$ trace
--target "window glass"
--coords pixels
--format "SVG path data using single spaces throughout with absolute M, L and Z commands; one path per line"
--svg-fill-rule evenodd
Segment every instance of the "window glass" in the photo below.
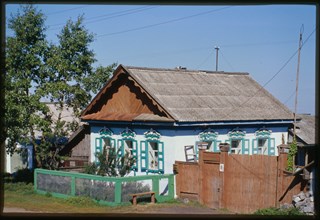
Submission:
M 133 146 L 133 142 L 129 140 L 127 140 L 123 143 L 125 143 L 125 151 L 129 153 L 131 156 L 132 154 Z
M 158 143 L 156 142 L 149 142 L 148 152 L 149 160 L 149 169 L 153 169 L 154 170 L 158 169 Z
M 239 148 L 240 146 L 240 140 L 232 140 L 231 145 L 232 148 Z
M 265 147 L 266 145 L 267 139 L 258 139 L 258 147 Z

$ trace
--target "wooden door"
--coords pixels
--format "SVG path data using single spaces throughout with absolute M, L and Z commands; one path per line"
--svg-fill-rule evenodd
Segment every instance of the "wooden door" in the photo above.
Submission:
M 219 167 L 219 163 L 205 163 L 203 164 L 202 177 L 202 202 L 207 206 L 214 209 L 218 209 L 219 208 L 220 188 Z

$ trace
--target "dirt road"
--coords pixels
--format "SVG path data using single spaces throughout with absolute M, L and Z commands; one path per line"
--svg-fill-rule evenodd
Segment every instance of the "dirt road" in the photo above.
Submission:
M 200 207 L 180 206 L 175 206 L 157 207 L 151 204 L 147 204 L 143 205 L 131 206 L 131 207 L 121 211 L 117 209 L 110 211 L 112 212 L 105 213 L 104 214 L 129 214 L 127 215 L 134 214 L 147 214 L 154 215 L 160 214 L 181 215 L 192 215 L 190 216 L 199 215 L 227 215 L 232 213 L 220 210 L 216 210 L 204 207 Z M 52 213 L 43 211 L 32 211 L 21 208 L 15 207 L 4 207 L 3 213 L 5 214 L 24 213 L 37 213 L 50 214 L 54 214 L 56 213 Z M 103 214 L 103 213 L 99 213 L 99 214 Z M 55 212 L 58 213 L 60 212 Z

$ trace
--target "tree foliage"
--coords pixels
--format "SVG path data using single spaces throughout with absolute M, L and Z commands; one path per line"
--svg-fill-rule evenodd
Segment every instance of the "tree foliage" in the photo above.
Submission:
M 82 109 L 88 104 L 92 97 L 104 84 L 109 78 L 116 64 L 105 67 L 101 66 L 94 69 L 93 65 L 96 60 L 94 53 L 90 48 L 90 44 L 94 41 L 94 35 L 83 26 L 83 16 L 79 16 L 75 22 L 69 19 L 58 35 L 58 43 L 54 44 L 46 40 L 45 16 L 32 5 L 26 5 L 21 7 L 19 11 L 9 19 L 8 26 L 12 31 L 12 36 L 7 37 L 6 58 L 5 101 L 5 121 L 7 141 L 7 151 L 11 153 L 15 151 L 17 143 L 33 143 L 37 167 L 44 167 L 50 169 L 56 168 L 59 163 L 58 151 L 65 145 L 61 140 L 79 127 L 79 122 L 75 120 L 68 123 L 62 116 L 62 112 L 67 108 L 72 108 L 75 116 L 79 117 Z M 54 119 L 53 114 L 43 100 L 48 100 L 56 105 L 56 116 Z
M 120 156 L 120 153 L 121 149 L 116 150 L 116 149 L 117 148 L 104 145 L 102 152 L 96 152 L 95 156 L 97 157 L 98 162 L 94 163 L 91 164 L 86 167 L 84 172 L 90 174 L 94 174 L 103 176 L 116 177 L 122 177 L 130 173 L 131 169 L 135 162 L 135 158 L 131 155 L 129 151 L 125 151 L 125 154 Z

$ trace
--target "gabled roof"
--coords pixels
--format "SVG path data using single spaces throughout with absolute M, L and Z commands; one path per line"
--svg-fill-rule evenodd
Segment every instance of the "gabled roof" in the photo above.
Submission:
M 103 119 L 95 118 L 94 114 L 99 113 L 99 108 L 94 109 L 98 102 L 108 101 L 101 99 L 103 93 L 107 93 L 111 86 L 118 79 L 120 74 L 127 74 L 127 80 L 133 81 L 135 86 L 138 86 L 159 109 L 164 114 L 159 116 L 179 122 L 198 122 L 221 121 L 241 121 L 264 120 L 292 120 L 293 116 L 292 112 L 250 77 L 248 73 L 230 72 L 219 72 L 196 70 L 170 69 L 135 67 L 119 65 L 115 72 L 113 77 L 104 87 L 92 101 L 82 114 L 82 119 L 99 120 Z M 131 120 L 139 120 L 140 115 L 134 115 Z

